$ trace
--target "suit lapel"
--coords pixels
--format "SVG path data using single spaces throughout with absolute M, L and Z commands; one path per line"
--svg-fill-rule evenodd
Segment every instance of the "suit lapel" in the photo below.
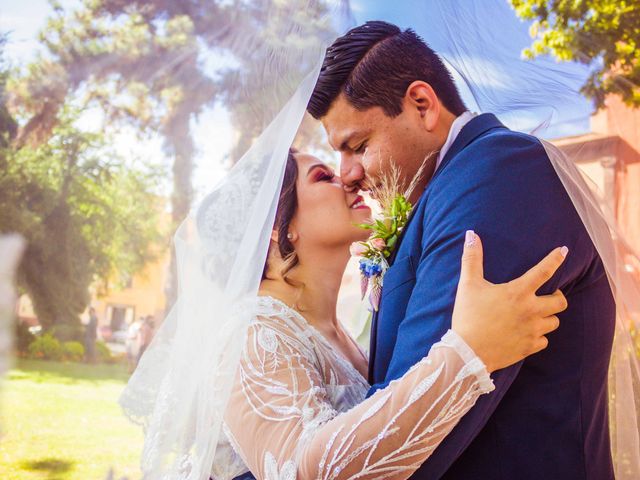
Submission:
M 450 161 L 455 156 L 480 135 L 491 129 L 500 127 L 505 128 L 503 124 L 492 114 L 482 114 L 472 119 L 463 127 L 458 135 L 445 155 L 439 167 L 436 171 L 422 194 L 411 211 L 406 224 L 399 238 L 396 246 L 389 260 L 389 264 L 392 265 L 395 259 L 401 243 L 419 205 L 426 197 L 425 193 L 428 187 L 439 174 L 446 168 Z
M 479 115 L 470 120 L 461 130 L 444 157 L 441 163 L 422 194 L 411 211 L 407 222 L 400 236 L 389 260 L 389 265 L 392 266 L 395 260 L 404 236 L 410 225 L 421 202 L 426 201 L 426 192 L 429 186 L 448 165 L 453 157 L 454 157 L 480 135 L 494 128 L 506 128 L 497 118 L 494 114 L 488 113 Z M 368 380 L 370 384 L 374 383 L 373 374 L 374 376 L 373 368 L 375 361 L 375 353 L 376 349 L 379 311 L 372 313 L 369 356 Z

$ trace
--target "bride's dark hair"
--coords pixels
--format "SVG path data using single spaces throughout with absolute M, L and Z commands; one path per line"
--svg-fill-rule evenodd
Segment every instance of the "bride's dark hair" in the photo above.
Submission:
M 299 152 L 293 147 L 289 149 L 286 163 L 282 187 L 280 192 L 274 225 L 274 229 L 278 234 L 278 240 L 277 244 L 279 253 L 284 262 L 284 265 L 280 273 L 287 283 L 294 285 L 293 281 L 286 276 L 298 263 L 298 258 L 293 245 L 288 236 L 289 225 L 298 207 L 296 182 L 298 178 L 298 166 L 294 155 Z M 269 266 L 268 257 L 263 268 L 262 280 L 267 279 L 267 273 Z

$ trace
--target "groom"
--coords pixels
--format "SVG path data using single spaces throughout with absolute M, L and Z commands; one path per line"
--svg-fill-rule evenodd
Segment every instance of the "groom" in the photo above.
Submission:
M 341 177 L 347 188 L 368 190 L 376 186 L 395 163 L 409 180 L 427 158 L 424 180 L 413 197 L 414 211 L 385 277 L 379 313 L 374 316 L 371 337 L 369 379 L 372 393 L 400 377 L 430 350 L 450 326 L 465 229 L 475 229 L 485 244 L 485 275 L 494 284 L 518 277 L 555 247 L 567 245 L 571 251 L 565 264 L 540 293 L 561 289 L 568 299 L 569 309 L 560 315 L 561 328 L 548 337 L 550 348 L 494 375 L 496 391 L 482 398 L 412 478 L 417 479 L 539 480 L 614 479 L 610 449 L 607 412 L 607 372 L 613 338 L 615 307 L 602 262 L 538 139 L 508 129 L 492 114 L 474 115 L 468 111 L 440 58 L 411 30 L 403 31 L 385 22 L 369 22 L 340 37 L 329 49 L 307 110 L 324 124 L 332 148 L 341 152 Z

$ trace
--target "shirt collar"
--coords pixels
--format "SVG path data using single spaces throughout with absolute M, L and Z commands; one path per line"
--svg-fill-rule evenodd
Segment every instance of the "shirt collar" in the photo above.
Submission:
M 462 129 L 470 120 L 474 118 L 478 114 L 469 111 L 465 111 L 459 116 L 453 122 L 451 127 L 447 138 L 445 143 L 442 148 L 441 148 L 436 161 L 436 165 L 435 170 L 438 169 L 444 157 L 448 151 Z

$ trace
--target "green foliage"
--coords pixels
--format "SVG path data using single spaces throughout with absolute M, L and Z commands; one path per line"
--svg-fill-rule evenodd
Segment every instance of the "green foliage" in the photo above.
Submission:
M 109 349 L 105 343 L 101 341 L 96 341 L 96 350 L 97 360 L 102 363 L 111 363 L 114 359 Z
M 61 342 L 68 342 L 73 341 L 78 342 L 82 342 L 84 338 L 85 327 L 78 323 L 64 323 L 53 326 L 50 331 L 54 337 L 55 337 Z
M 17 132 L 17 124 L 10 114 L 6 106 L 6 86 L 9 76 L 9 71 L 2 54 L 6 40 L 5 36 L 0 34 L 0 149 L 8 146 L 10 140 L 14 138 Z
M 63 356 L 65 360 L 76 362 L 80 362 L 84 359 L 85 351 L 83 344 L 77 341 L 67 341 L 62 344 L 63 350 Z
M 27 353 L 29 346 L 33 341 L 36 337 L 29 331 L 29 327 L 26 323 L 20 322 L 15 323 L 15 348 L 19 354 L 23 354 Z
M 265 68 L 265 58 L 273 65 L 279 64 L 274 47 L 288 46 L 287 58 L 299 59 L 301 71 L 309 69 L 310 45 L 317 44 L 300 35 L 297 25 L 326 38 L 331 35 L 331 24 L 319 20 L 327 9 L 324 1 L 312 2 L 303 9 L 294 1 L 268 2 L 230 2 L 226 0 L 197 0 L 186 2 L 159 0 L 86 0 L 67 10 L 55 2 L 54 12 L 39 36 L 46 51 L 9 81 L 14 116 L 21 120 L 14 144 L 36 146 L 47 142 L 60 121 L 60 113 L 72 98 L 76 107 L 99 106 L 105 117 L 105 125 L 126 123 L 135 127 L 142 137 L 149 131 L 163 135 L 166 155 L 172 159 L 173 187 L 171 212 L 174 227 L 187 216 L 193 196 L 192 177 L 195 148 L 191 134 L 192 120 L 206 108 L 219 101 L 228 108 L 240 135 L 230 158 L 236 161 L 266 125 L 264 120 L 281 107 L 274 99 L 289 98 L 302 76 L 294 74 L 284 78 L 276 68 Z M 224 71 L 207 72 L 212 56 L 232 60 Z M 302 129 L 305 140 L 320 143 L 314 128 Z M 176 291 L 175 275 L 169 275 L 173 283 L 168 290 L 170 304 Z M 242 31 L 253 36 L 251 43 L 254 48 L 248 48 Z M 237 79 L 242 77 L 247 81 L 242 86 Z M 284 19 L 281 26 L 274 19 Z M 172 256 L 172 272 L 176 266 Z
M 80 341 L 71 341 L 61 342 L 49 332 L 35 338 L 30 344 L 28 348 L 28 355 L 30 358 L 43 360 L 81 362 L 84 360 L 85 352 L 85 347 Z M 100 363 L 114 363 L 115 359 L 104 342 L 96 341 L 96 360 Z
M 81 91 L 84 104 L 98 103 L 111 120 L 126 120 L 142 130 L 160 131 L 166 138 L 167 154 L 173 157 L 176 180 L 176 201 L 190 200 L 190 179 L 194 149 L 190 134 L 190 120 L 205 108 L 220 100 L 229 109 L 240 134 L 237 154 L 246 148 L 265 126 L 265 121 L 282 106 L 277 104 L 291 95 L 301 79 L 301 72 L 309 69 L 316 60 L 316 44 L 310 37 L 331 38 L 334 34 L 332 24 L 322 17 L 328 10 L 327 1 L 310 2 L 304 10 L 294 1 L 240 3 L 223 0 L 196 0 L 188 2 L 168 2 L 164 0 L 109 0 L 91 1 L 87 0 L 72 8 L 57 6 L 39 37 L 47 52 L 26 68 L 10 85 L 22 117 L 30 120 L 21 133 L 22 137 L 40 138 L 55 125 L 55 115 L 70 93 Z M 300 72 L 285 76 L 277 69 L 263 68 L 266 60 L 277 63 L 278 52 L 287 47 L 286 56 L 301 67 Z M 213 55 L 215 61 L 229 64 L 213 73 L 210 68 Z M 185 204 L 180 203 L 180 221 L 183 217 Z M 247 48 L 247 35 L 251 35 L 251 48 Z M 302 25 L 306 36 L 300 35 Z
M 524 52 L 525 56 L 532 58 L 539 55 L 550 54 L 563 61 L 577 61 L 587 64 L 597 65 L 582 89 L 583 93 L 594 101 L 596 107 L 601 107 L 607 94 L 612 93 L 620 95 L 629 106 L 640 107 L 640 3 L 636 0 L 510 0 L 516 12 L 521 18 L 534 21 L 531 30 L 531 35 L 534 39 L 533 45 Z
M 37 337 L 28 347 L 29 356 L 34 359 L 55 360 L 57 361 L 62 359 L 64 354 L 64 350 L 59 340 L 49 333 L 46 333 Z
M 366 242 L 360 242 L 367 250 L 361 256 L 371 259 L 376 259 L 383 255 L 386 259 L 390 256 L 407 221 L 413 205 L 402 195 L 398 194 L 391 198 L 388 205 L 384 205 L 381 214 L 381 219 L 375 219 L 372 223 L 359 225 L 365 229 L 373 231 Z M 382 250 L 372 245 L 371 240 L 378 239 L 382 240 L 385 246 Z
M 134 273 L 155 257 L 149 246 L 160 241 L 157 225 L 160 205 L 154 191 L 158 176 L 140 167 L 128 166 L 110 150 L 103 135 L 81 131 L 74 125 L 78 113 L 65 108 L 48 142 L 35 147 L 5 148 L 0 156 L 0 232 L 18 232 L 26 238 L 28 245 L 18 271 L 18 285 L 30 295 L 38 320 L 46 328 L 56 324 L 79 325 L 78 317 L 89 302 L 88 288 L 95 279 L 108 280 L 115 273 Z

